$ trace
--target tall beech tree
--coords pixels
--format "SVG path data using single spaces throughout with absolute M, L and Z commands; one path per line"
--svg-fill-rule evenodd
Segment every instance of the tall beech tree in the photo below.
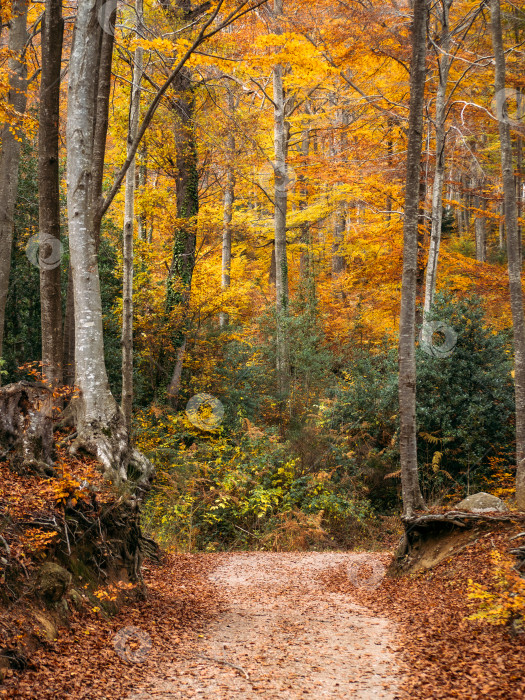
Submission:
M 25 113 L 27 101 L 27 68 L 25 58 L 25 50 L 28 37 L 27 30 L 27 21 L 28 3 L 24 0 L 14 0 L 12 18 L 9 24 L 8 48 L 10 53 L 8 64 L 9 73 L 7 102 L 13 123 L 6 123 L 1 126 L 0 137 L 1 141 L 0 160 L 0 330 L 0 359 L 2 355 L 6 304 L 8 292 L 14 224 L 14 214 L 17 196 L 20 153 L 23 134 L 23 128 L 19 122 Z
M 445 171 L 446 120 L 447 106 L 447 91 L 449 75 L 453 57 L 450 53 L 451 38 L 450 17 L 450 10 L 453 0 L 443 0 L 437 6 L 438 21 L 440 26 L 440 42 L 437 46 L 438 85 L 436 93 L 435 116 L 435 147 L 436 157 L 432 190 L 431 219 L 431 233 L 426 272 L 424 310 L 424 314 L 428 314 L 431 308 L 436 286 L 437 272 L 441 235 L 443 203 L 443 191 Z
M 235 136 L 233 130 L 234 114 L 235 102 L 233 92 L 228 88 L 228 113 L 231 117 L 231 123 L 228 128 L 228 132 L 226 136 L 226 166 L 223 201 L 223 220 L 222 243 L 221 266 L 221 285 L 222 291 L 226 291 L 230 287 L 231 277 L 232 232 L 233 205 L 235 197 L 235 172 L 234 168 L 235 160 Z M 227 326 L 229 322 L 229 316 L 227 312 L 222 311 L 220 314 L 220 327 L 223 328 Z
M 163 84 L 159 87 L 146 112 L 133 142 L 128 148 L 126 158 L 106 196 L 102 198 L 102 181 L 108 114 L 107 83 L 112 54 L 113 40 L 111 29 L 115 22 L 103 12 L 116 12 L 100 1 L 79 0 L 69 66 L 68 103 L 66 134 L 67 138 L 67 199 L 75 325 L 75 382 L 81 392 L 72 404 L 77 434 L 72 450 L 83 448 L 97 456 L 108 474 L 124 482 L 128 477 L 128 471 L 138 475 L 141 482 L 146 484 L 152 476 L 152 464 L 131 445 L 124 415 L 111 393 L 105 365 L 100 282 L 97 258 L 101 220 L 120 188 L 145 133 L 158 107 L 169 88 L 178 80 L 187 60 L 200 44 L 262 3 L 241 2 L 223 16 L 216 25 L 212 26 L 223 8 L 223 0 L 210 8 L 192 42 L 180 56 Z
M 399 383 L 400 447 L 402 491 L 404 513 L 409 516 L 413 511 L 425 507 L 418 480 L 416 419 L 416 370 L 415 349 L 416 321 L 416 284 L 418 257 L 418 236 L 420 173 L 423 133 L 423 115 L 426 69 L 426 43 L 429 0 L 414 0 L 412 32 L 412 54 L 410 76 L 410 96 L 403 237 L 403 265 L 401 307 L 399 330 Z
M 288 314 L 289 293 L 288 284 L 288 263 L 286 234 L 287 228 L 287 157 L 289 137 L 289 131 L 286 119 L 287 101 L 283 84 L 284 67 L 278 62 L 273 68 L 274 143 L 274 240 L 275 262 L 275 282 L 277 325 L 276 339 L 277 375 L 280 393 L 284 398 L 289 391 L 290 375 L 290 366 L 286 319 Z M 282 35 L 283 0 L 274 0 L 273 7 L 274 32 Z
M 101 53 L 101 28 L 98 21 L 99 3 L 88 0 L 80 0 L 77 7 L 74 41 L 70 54 L 67 123 L 67 194 L 69 237 L 75 313 L 75 382 L 81 391 L 79 397 L 74 400 L 75 420 L 78 434 L 73 448 L 84 447 L 96 455 L 108 473 L 122 480 L 127 480 L 127 470 L 130 459 L 128 434 L 123 416 L 110 390 L 105 364 L 100 284 L 97 254 L 99 232 L 95 225 L 97 204 L 94 173 L 95 163 L 94 141 L 96 129 L 97 87 Z
M 135 197 L 136 159 L 134 158 L 126 175 L 124 215 L 123 246 L 123 313 L 121 342 L 122 346 L 122 396 L 121 405 L 125 418 L 127 429 L 131 429 L 133 397 L 133 288 Z M 143 68 L 143 49 L 140 45 L 136 47 L 134 54 L 132 72 L 133 77 L 130 98 L 128 137 L 128 149 L 131 148 L 138 132 L 140 113 L 140 104 L 141 84 Z M 136 0 L 136 31 L 142 36 L 143 6 L 142 0 Z
M 49 257 L 45 250 L 41 250 L 40 283 L 41 322 L 42 336 L 42 374 L 52 386 L 61 385 L 63 377 L 62 306 L 61 301 L 61 268 L 57 253 L 60 248 L 59 146 L 60 81 L 64 25 L 61 0 L 46 0 L 45 11 L 42 23 L 41 43 L 42 61 L 39 106 L 39 117 L 38 170 L 40 247 L 55 249 Z M 45 259 L 51 257 L 51 265 L 45 265 Z
M 516 411 L 516 500 L 520 509 L 525 510 L 525 326 L 522 284 L 520 247 L 512 145 L 510 126 L 506 106 L 506 62 L 502 34 L 500 0 L 490 0 L 491 28 L 495 65 L 495 77 L 494 81 L 500 142 L 501 167 L 503 186 L 508 265 L 509 287 L 513 325 L 514 345 L 514 376 Z
M 173 329 L 173 343 L 176 354 L 175 364 L 167 392 L 169 400 L 173 407 L 177 407 L 189 326 L 189 306 L 193 273 L 195 262 L 197 218 L 199 208 L 198 185 L 198 162 L 194 121 L 195 99 L 189 71 L 183 69 L 179 74 L 176 83 L 177 96 L 172 102 L 175 120 L 176 142 L 176 158 L 177 174 L 176 178 L 177 222 L 174 238 L 172 259 L 167 282 L 167 310 L 170 311 L 176 305 L 182 308 L 182 323 Z

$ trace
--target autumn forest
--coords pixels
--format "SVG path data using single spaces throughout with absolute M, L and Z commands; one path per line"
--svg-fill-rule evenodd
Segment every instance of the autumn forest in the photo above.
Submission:
M 525 602 L 525 327 L 522 277 L 525 224 L 525 4 L 520 0 L 187 0 L 0 0 L 0 697 L 81 698 L 256 697 L 370 697 L 399 698 L 522 697 Z M 320 646 L 313 656 L 330 658 L 328 675 L 257 662 L 270 642 L 257 617 L 281 602 Z M 342 599 L 359 603 L 385 630 L 377 641 L 365 624 L 358 643 L 349 631 L 364 618 Z M 338 657 L 335 649 L 370 644 L 369 672 Z M 316 628 L 324 596 L 334 610 L 335 641 Z M 227 605 L 253 616 L 251 631 L 228 618 Z M 254 634 L 250 654 L 223 651 Z M 282 589 L 269 587 L 276 565 L 282 573 Z M 413 612 L 426 622 L 423 631 L 412 628 Z

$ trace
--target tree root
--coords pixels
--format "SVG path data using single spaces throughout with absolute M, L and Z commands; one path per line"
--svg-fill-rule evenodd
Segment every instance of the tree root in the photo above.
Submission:
M 215 662 L 224 665 L 228 666 L 238 671 L 242 675 L 243 675 L 246 680 L 250 681 L 249 674 L 241 667 L 237 665 L 222 659 L 215 657 L 208 656 L 199 654 L 197 654 L 196 657 Z

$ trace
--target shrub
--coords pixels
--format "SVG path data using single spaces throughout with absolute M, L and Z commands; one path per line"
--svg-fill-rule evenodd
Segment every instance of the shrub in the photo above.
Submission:
M 452 491 L 461 492 L 475 483 L 479 485 L 491 470 L 495 457 L 501 462 L 511 462 L 514 437 L 513 417 L 514 397 L 511 373 L 512 357 L 509 332 L 494 332 L 485 324 L 479 298 L 460 300 L 438 294 L 430 320 L 439 320 L 452 328 L 458 339 L 449 357 L 432 356 L 419 347 L 416 352 L 417 362 L 417 404 L 418 458 L 423 491 L 428 501 L 436 501 Z M 374 351 L 360 350 L 347 365 L 333 393 L 333 402 L 326 404 L 324 424 L 347 435 L 346 449 L 353 453 L 353 473 L 363 475 L 374 505 L 382 510 L 396 506 L 398 491 L 394 479 L 399 475 L 397 371 L 397 353 L 386 344 Z
M 142 414 L 140 447 L 157 462 L 158 474 L 154 489 L 145 506 L 145 514 L 149 529 L 155 533 L 162 543 L 180 550 L 204 549 L 209 551 L 250 547 L 260 549 L 345 545 L 350 523 L 362 527 L 370 513 L 369 505 L 360 495 L 353 481 L 336 478 L 326 470 L 326 461 L 315 470 L 303 471 L 299 458 L 291 453 L 290 444 L 278 441 L 275 429 L 260 430 L 248 422 L 243 432 L 228 433 L 225 429 L 207 437 L 180 416 L 158 416 L 147 426 L 148 415 Z
M 478 601 L 478 610 L 470 616 L 468 620 L 479 620 L 492 625 L 510 625 L 514 630 L 523 628 L 523 623 L 525 615 L 525 581 L 515 569 L 511 560 L 505 557 L 497 549 L 491 552 L 493 563 L 492 582 L 487 587 L 469 580 L 468 599 Z

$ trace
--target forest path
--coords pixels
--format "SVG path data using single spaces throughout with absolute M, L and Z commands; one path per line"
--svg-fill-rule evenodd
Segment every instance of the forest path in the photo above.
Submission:
M 393 624 L 384 618 L 376 617 L 345 595 L 328 592 L 321 577 L 343 566 L 357 583 L 362 575 L 362 555 L 353 553 L 255 553 L 227 554 L 209 576 L 230 608 L 205 630 L 193 652 L 153 676 L 127 696 L 126 700 L 171 700 L 178 698 L 248 699 L 256 696 L 275 699 L 318 698 L 343 698 L 392 700 L 398 696 L 400 674 L 395 655 L 395 630 Z M 383 571 L 379 560 L 372 554 L 366 556 L 378 572 Z

